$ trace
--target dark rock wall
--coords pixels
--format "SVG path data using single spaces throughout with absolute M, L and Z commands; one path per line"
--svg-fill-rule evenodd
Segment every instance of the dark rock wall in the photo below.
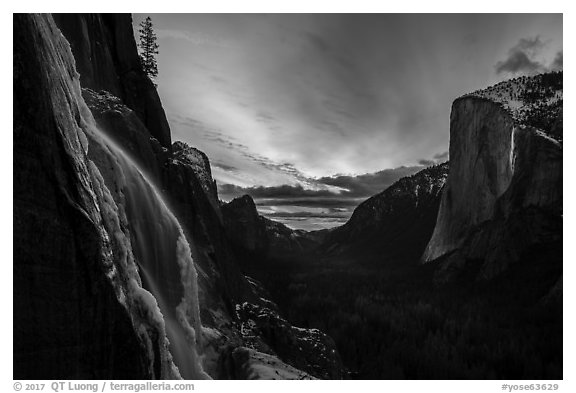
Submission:
M 256 206 L 252 198 L 245 194 L 244 196 L 236 198 L 230 202 L 222 206 L 222 210 L 227 229 L 228 235 L 232 242 L 249 252 L 266 253 L 266 245 L 264 228 L 258 214 Z
M 311 252 L 319 246 L 319 240 L 304 231 L 292 229 L 283 224 L 259 215 L 253 199 L 247 194 L 222 205 L 221 209 L 227 235 L 239 256 L 240 263 L 245 266 L 253 264 L 251 259 L 287 259 Z
M 264 352 L 277 355 L 282 361 L 321 379 L 343 379 L 345 373 L 343 365 L 333 340 L 328 336 L 317 329 L 304 329 L 293 326 L 275 311 L 269 308 L 247 303 L 238 306 L 236 311 L 242 324 L 242 330 L 246 336 L 251 337 L 246 340 L 246 345 Z
M 448 162 L 422 170 L 414 175 L 401 179 L 382 192 L 368 199 L 357 207 L 349 221 L 344 225 L 329 232 L 323 246 L 323 250 L 330 255 L 338 254 L 358 256 L 382 265 L 399 264 L 417 264 L 434 228 L 442 191 L 448 174 Z
M 110 136 L 134 159 L 150 178 L 158 184 L 162 184 L 165 176 L 165 163 L 170 155 L 169 151 L 161 146 L 158 140 L 150 136 L 148 129 L 134 111 L 125 105 L 121 99 L 105 91 L 96 92 L 90 89 L 84 88 L 82 94 L 98 125 L 106 134 Z
M 76 61 L 76 66 L 81 78 L 81 84 L 83 88 L 89 88 L 96 91 L 105 90 L 122 99 L 125 104 L 134 111 L 146 126 L 152 136 L 156 138 L 162 146 L 171 149 L 171 136 L 169 126 L 157 92 L 155 87 L 142 70 L 132 29 L 132 19 L 130 14 L 54 14 L 54 18 L 58 26 L 69 42 Z
M 212 317 L 209 312 L 221 306 L 229 315 L 233 317 L 234 304 L 244 301 L 257 301 L 249 284 L 244 277 L 238 267 L 236 259 L 225 232 L 219 207 L 213 193 L 205 190 L 206 183 L 213 184 L 210 173 L 188 161 L 187 156 L 182 152 L 191 148 L 182 143 L 175 143 L 174 148 L 174 158 L 167 163 L 167 192 L 170 197 L 174 211 L 181 222 L 189 238 L 193 239 L 192 245 L 194 259 L 201 269 L 199 276 L 200 281 L 202 310 L 203 321 L 212 325 Z M 203 152 L 200 157 L 205 158 Z
M 104 244 L 96 220 L 99 213 L 90 184 L 82 135 L 81 110 L 76 102 L 80 91 L 72 57 L 67 45 L 49 15 L 14 15 L 14 279 L 14 379 L 147 379 L 152 377 L 147 370 L 147 351 L 139 342 L 126 309 L 119 303 L 103 267 Z

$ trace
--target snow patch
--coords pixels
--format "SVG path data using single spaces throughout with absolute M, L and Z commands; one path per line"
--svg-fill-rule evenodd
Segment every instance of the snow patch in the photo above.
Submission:
M 253 380 L 313 380 L 317 379 L 305 372 L 297 369 L 283 362 L 275 356 L 244 347 L 240 347 L 235 350 L 236 353 L 241 352 L 248 359 L 243 363 L 244 371 L 246 375 L 246 379 Z

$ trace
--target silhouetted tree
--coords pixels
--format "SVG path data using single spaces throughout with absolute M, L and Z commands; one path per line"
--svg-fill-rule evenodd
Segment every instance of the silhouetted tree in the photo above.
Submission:
M 144 71 L 153 82 L 154 82 L 158 74 L 156 56 L 159 52 L 158 51 L 159 46 L 156 42 L 157 38 L 153 30 L 152 22 L 150 17 L 148 17 L 143 21 L 141 22 L 139 31 L 140 35 L 140 41 L 139 46 L 141 51 L 140 56 L 141 63 Z

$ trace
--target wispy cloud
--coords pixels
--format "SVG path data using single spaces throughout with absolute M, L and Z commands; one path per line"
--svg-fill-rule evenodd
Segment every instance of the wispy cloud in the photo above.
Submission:
M 307 197 L 333 197 L 338 195 L 337 193 L 327 190 L 317 190 L 307 189 L 299 185 L 286 185 L 267 187 L 262 186 L 254 187 L 242 187 L 230 184 L 223 184 L 218 186 L 219 193 L 225 196 L 239 196 L 247 194 L 255 198 L 265 198 L 288 199 Z
M 281 198 L 259 199 L 255 202 L 261 206 L 289 206 L 310 207 L 329 208 L 350 210 L 359 205 L 359 204 L 367 198 L 344 197 L 336 195 L 324 197 L 319 196 L 309 197 Z
M 198 120 L 183 116 L 173 115 L 173 121 L 195 131 L 196 135 L 213 144 L 219 145 L 229 152 L 234 152 L 246 160 L 264 169 L 274 172 L 283 174 L 309 187 L 313 188 L 317 185 L 315 181 L 301 172 L 293 163 L 287 162 L 277 162 L 255 152 L 248 146 L 238 141 L 238 139 L 209 126 Z M 213 165 L 225 171 L 230 171 L 239 169 L 235 165 L 227 163 L 220 159 Z M 262 121 L 271 122 L 275 121 L 274 116 L 262 110 L 259 115 Z
M 424 159 L 417 160 L 419 164 L 426 167 L 439 164 L 444 162 L 448 160 L 449 156 L 449 152 L 445 150 L 445 152 L 435 154 L 432 159 L 422 158 Z
M 437 163 L 443 162 L 448 160 L 449 156 L 449 151 L 445 151 L 445 152 L 435 154 L 433 158 L 435 159 Z
M 207 34 L 202 32 L 196 32 L 172 29 L 156 29 L 156 33 L 159 38 L 163 38 L 184 40 L 194 45 L 203 46 L 214 46 L 224 48 L 228 48 L 232 47 L 231 42 L 212 35 Z
M 212 162 L 211 165 L 224 171 L 229 172 L 238 172 L 239 170 L 237 167 L 223 163 L 224 162 Z
M 436 162 L 432 160 L 424 159 L 420 159 L 418 162 L 420 165 L 428 167 L 434 165 Z

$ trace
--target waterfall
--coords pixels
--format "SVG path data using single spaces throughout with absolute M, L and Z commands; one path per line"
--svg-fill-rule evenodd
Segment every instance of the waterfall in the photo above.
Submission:
M 97 128 L 91 114 L 83 114 L 82 118 L 88 124 L 85 129 L 90 137 L 90 158 L 99 163 L 90 165 L 92 177 L 99 186 L 98 198 L 101 205 L 109 206 L 110 214 L 102 213 L 105 226 L 123 250 L 125 264 L 133 270 L 130 284 L 132 300 L 145 308 L 160 331 L 166 335 L 169 341 L 169 355 L 179 370 L 174 375 L 187 379 L 204 379 L 209 378 L 202 368 L 198 349 L 202 347 L 202 329 L 198 298 L 197 275 L 189 244 L 178 221 L 165 202 L 160 192 L 129 155 L 108 136 Z M 163 371 L 162 375 L 171 375 Z
M 202 327 L 200 318 L 196 269 L 182 228 L 157 189 L 136 164 L 116 143 L 98 129 L 95 121 L 82 96 L 79 78 L 70 46 L 49 14 L 28 14 L 19 16 L 18 21 L 29 43 L 17 53 L 35 57 L 31 69 L 38 68 L 41 96 L 46 98 L 46 107 L 42 106 L 36 122 L 53 120 L 55 124 L 54 144 L 60 147 L 56 152 L 63 154 L 62 161 L 73 176 L 68 176 L 67 172 L 49 168 L 51 178 L 45 180 L 69 187 L 60 191 L 72 206 L 93 223 L 100 236 L 100 257 L 102 271 L 108 278 L 118 301 L 126 309 L 139 340 L 148 352 L 148 374 L 162 378 L 174 378 L 201 379 L 209 377 L 203 370 L 198 352 L 202 347 Z M 30 110 L 19 116 L 36 116 Z M 25 76 L 21 74 L 20 79 L 29 83 Z M 78 195 L 68 195 L 75 190 Z

